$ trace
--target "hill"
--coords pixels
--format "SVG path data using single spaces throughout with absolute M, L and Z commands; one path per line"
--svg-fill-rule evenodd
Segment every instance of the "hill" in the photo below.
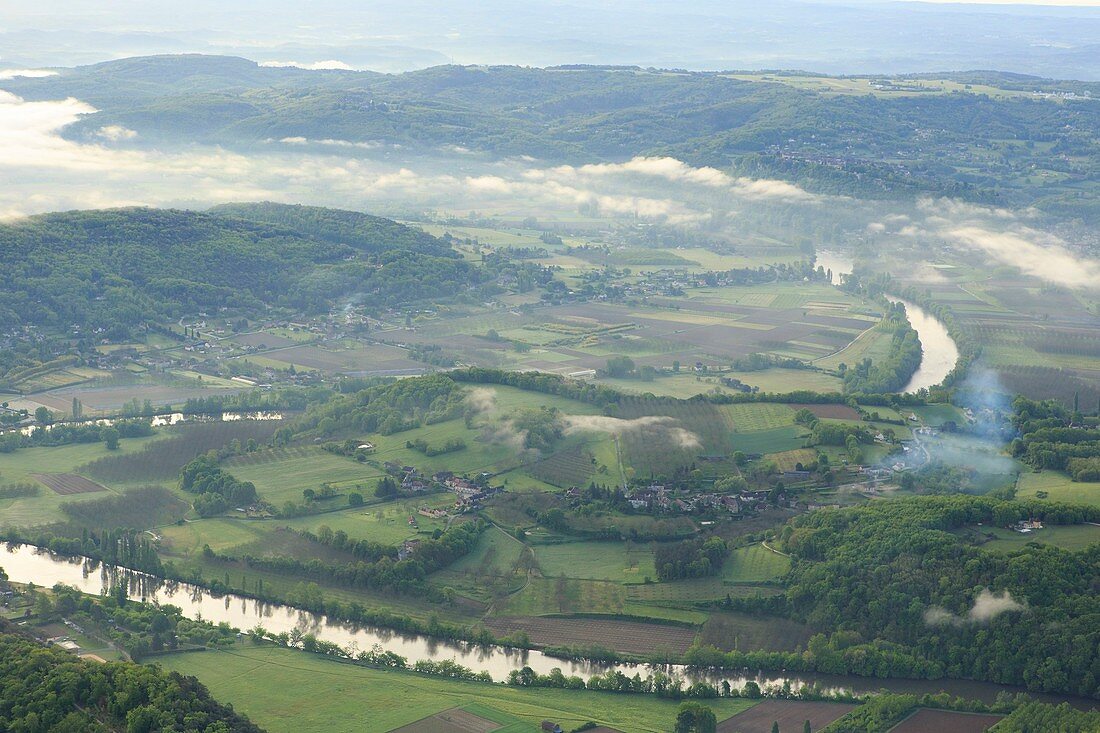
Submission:
M 438 286 L 466 287 L 483 279 L 476 267 L 460 260 L 441 240 L 391 221 L 352 212 L 263 204 L 227 206 L 208 212 L 138 208 L 48 214 L 0 227 L 0 322 L 85 333 L 90 330 L 110 338 L 123 338 L 135 325 L 196 312 L 226 309 L 237 314 L 255 314 L 277 306 L 307 313 L 324 307 L 332 300 L 354 292 L 363 299 L 381 305 L 397 304 L 439 293 Z
M 819 192 L 881 197 L 935 194 L 1013 205 L 1039 205 L 1071 215 L 1094 216 L 1078 199 L 1097 183 L 1098 93 L 1094 84 L 1045 80 L 983 72 L 904 80 L 846 79 L 811 75 L 698 73 L 619 67 L 576 66 L 548 68 L 440 66 L 396 75 L 341 71 L 311 72 L 261 67 L 242 58 L 181 56 L 136 58 L 68 70 L 55 77 L 6 81 L 4 87 L 31 99 L 81 98 L 102 110 L 70 127 L 66 134 L 91 140 L 103 125 L 120 125 L 138 131 L 137 143 L 170 144 L 199 141 L 250 149 L 287 138 L 397 144 L 408 150 L 437 153 L 443 146 L 458 146 L 490 156 L 534 156 L 555 162 L 585 163 L 647 155 L 672 155 L 695 165 L 709 165 L 751 176 L 791 179 Z M 1040 190 L 1032 184 L 1037 170 L 1052 181 Z

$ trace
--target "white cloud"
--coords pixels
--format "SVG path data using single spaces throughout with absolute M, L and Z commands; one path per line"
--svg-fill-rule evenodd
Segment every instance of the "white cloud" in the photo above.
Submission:
M 306 63 L 294 61 L 270 61 L 260 62 L 258 66 L 272 68 L 297 68 L 307 70 L 334 70 L 355 71 L 354 67 L 337 60 L 325 60 L 322 61 Z
M 384 147 L 384 143 L 377 141 L 352 141 L 328 138 L 324 139 L 312 139 L 298 136 L 281 138 L 277 142 L 289 145 L 297 145 L 301 146 L 312 145 L 325 146 L 339 148 L 352 148 L 368 150 L 375 150 Z
M 931 606 L 924 612 L 924 622 L 929 625 L 946 625 L 961 626 L 969 624 L 985 624 L 1003 613 L 1026 610 L 1026 605 L 1015 600 L 1007 590 L 999 594 L 995 594 L 987 588 L 983 588 L 979 593 L 965 617 L 958 616 L 939 606 Z
M 124 127 L 119 125 L 109 125 L 101 128 L 95 133 L 99 137 L 113 142 L 136 139 L 137 135 L 136 131 Z
M 43 78 L 58 75 L 58 72 L 45 69 L 2 69 L 0 72 L 0 80 L 10 80 L 16 78 Z

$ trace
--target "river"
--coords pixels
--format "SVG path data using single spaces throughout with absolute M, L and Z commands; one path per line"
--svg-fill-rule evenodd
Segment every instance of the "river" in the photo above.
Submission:
M 922 307 L 891 295 L 886 296 L 891 302 L 900 303 L 905 307 L 909 322 L 917 333 L 922 347 L 922 361 L 902 392 L 911 393 L 940 384 L 954 368 L 959 356 L 958 346 L 949 335 L 945 325 Z M 834 284 L 839 284 L 841 275 L 846 275 L 852 272 L 854 264 L 851 258 L 846 255 L 834 252 L 818 252 L 816 263 L 832 272 Z
M 656 669 L 647 665 L 625 664 L 612 665 L 560 659 L 535 651 L 441 641 L 422 635 L 403 634 L 385 629 L 332 622 L 308 611 L 233 595 L 217 596 L 197 586 L 160 579 L 87 559 L 58 556 L 31 545 L 0 543 L 0 564 L 12 582 L 48 587 L 61 582 L 89 594 L 104 595 L 119 582 L 127 582 L 130 597 L 147 602 L 177 606 L 187 618 L 228 623 L 231 627 L 246 631 L 260 625 L 272 633 L 289 633 L 296 629 L 348 649 L 367 650 L 376 645 L 407 658 L 411 665 L 420 660 L 453 660 L 477 672 L 486 671 L 497 681 L 505 680 L 509 672 L 527 666 L 544 675 L 559 667 L 564 674 L 588 677 L 614 668 L 629 676 L 639 673 L 644 677 Z M 788 682 L 794 689 L 813 684 L 825 691 L 864 694 L 886 689 L 896 692 L 935 693 L 944 690 L 967 698 L 992 701 L 999 691 L 1020 692 L 1021 688 L 990 683 L 952 680 L 886 680 L 848 676 L 803 674 L 786 676 L 779 673 L 703 675 L 678 664 L 659 668 L 689 680 L 706 680 L 715 685 L 725 679 L 736 689 L 753 680 L 763 688 L 779 688 Z M 1035 695 L 1050 702 L 1068 701 L 1081 708 L 1097 704 L 1083 698 Z

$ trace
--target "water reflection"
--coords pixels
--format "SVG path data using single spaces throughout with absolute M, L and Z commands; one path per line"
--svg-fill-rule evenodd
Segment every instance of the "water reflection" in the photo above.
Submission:
M 57 583 L 74 586 L 89 594 L 106 595 L 121 582 L 128 588 L 130 597 L 151 603 L 176 605 L 185 617 L 227 624 L 244 632 L 261 624 L 270 633 L 308 633 L 346 649 L 369 649 L 376 645 L 407 658 L 410 664 L 423 660 L 453 660 L 478 672 L 486 671 L 497 681 L 505 680 L 509 672 L 528 665 L 541 675 L 559 667 L 566 676 L 576 675 L 586 678 L 615 669 L 632 678 L 636 673 L 644 677 L 658 670 L 682 677 L 689 681 L 728 682 L 733 688 L 742 688 L 750 679 L 765 689 L 779 689 L 788 684 L 793 690 L 812 685 L 823 691 L 866 693 L 886 689 L 899 692 L 934 693 L 946 689 L 956 695 L 991 701 L 999 691 L 1018 692 L 1018 688 L 987 683 L 960 681 L 883 680 L 831 675 L 797 675 L 738 673 L 706 674 L 678 665 L 603 664 L 585 661 L 560 660 L 537 651 L 452 642 L 380 628 L 355 626 L 332 621 L 303 610 L 234 595 L 216 596 L 197 586 L 162 579 L 82 558 L 65 558 L 33 546 L 2 543 L 6 553 L 0 563 L 12 581 L 50 587 Z M 1076 697 L 1036 696 L 1052 700 L 1066 700 L 1085 706 L 1093 703 Z
M 944 324 L 920 306 L 888 295 L 888 300 L 905 306 L 909 322 L 917 333 L 922 347 L 922 361 L 902 392 L 911 393 L 940 384 L 954 368 L 959 358 L 958 346 L 949 335 Z M 850 256 L 840 253 L 823 251 L 816 254 L 816 264 L 832 272 L 832 284 L 839 285 L 843 275 L 849 275 L 853 270 L 854 264 Z

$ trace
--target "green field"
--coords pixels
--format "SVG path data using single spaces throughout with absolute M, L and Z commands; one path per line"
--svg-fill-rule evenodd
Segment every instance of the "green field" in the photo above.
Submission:
M 568 614 L 585 613 L 616 614 L 623 613 L 627 597 L 623 584 L 607 581 L 583 580 L 569 578 L 533 577 L 524 588 L 495 606 L 494 614 L 505 616 L 536 616 L 550 614 Z
M 536 546 L 535 552 L 538 563 L 544 575 L 555 578 L 563 575 L 567 577 L 596 580 L 607 580 L 632 583 L 640 582 L 646 578 L 656 579 L 653 553 L 649 546 L 618 542 L 609 543 L 595 542 L 574 542 Z
M 884 360 L 889 356 L 892 337 L 890 333 L 874 328 L 864 332 L 844 348 L 830 355 L 817 359 L 813 362 L 815 366 L 826 370 L 835 371 L 841 363 L 851 366 L 869 357 L 874 363 Z M 874 325 L 869 322 L 868 326 Z
M 447 522 L 443 519 L 436 519 L 418 514 L 419 507 L 448 509 L 454 505 L 454 494 L 440 493 L 404 500 L 285 520 L 279 520 L 278 524 L 296 529 L 303 529 L 315 532 L 324 525 L 335 531 L 342 530 L 355 539 L 366 539 L 385 544 L 396 545 L 419 534 L 430 534 L 436 529 L 443 529 Z M 415 519 L 417 527 L 408 524 L 411 517 Z M 342 503 L 340 499 L 333 500 Z
M 1039 492 L 1045 492 L 1045 498 L 1053 501 L 1088 504 L 1094 506 L 1100 506 L 1100 483 L 1090 482 L 1074 482 L 1065 474 L 1050 469 L 1036 473 L 1031 471 L 1020 472 L 1017 485 L 1017 497 L 1022 498 L 1036 497 Z
M 298 502 L 302 501 L 302 491 L 307 488 L 318 489 L 324 481 L 342 488 L 354 488 L 367 495 L 371 493 L 383 472 L 375 467 L 333 454 L 315 446 L 268 449 L 229 459 L 222 465 L 239 480 L 254 482 L 261 497 L 277 505 L 289 500 Z
M 738 433 L 771 430 L 794 424 L 795 411 L 789 405 L 774 403 L 749 403 L 720 406 L 720 409 L 724 414 Z
M 165 669 L 199 677 L 217 699 L 229 703 L 271 733 L 383 733 L 444 710 L 475 703 L 526 722 L 528 729 L 505 728 L 508 733 L 535 733 L 542 720 L 553 719 L 568 731 L 589 720 L 630 733 L 664 733 L 672 728 L 679 703 L 650 696 L 547 689 L 532 690 L 485 684 L 453 681 L 406 672 L 373 670 L 293 650 L 247 644 L 237 644 L 232 650 L 170 655 L 158 658 L 157 663 Z M 733 699 L 708 700 L 720 721 L 751 706 L 753 701 Z
M 1100 542 L 1100 526 L 1092 524 L 1081 524 L 1079 525 L 1049 525 L 1029 533 L 1023 533 L 1004 528 L 983 527 L 979 530 L 984 534 L 993 534 L 997 538 L 980 545 L 984 550 L 998 552 L 1010 552 L 1032 542 L 1052 545 L 1071 551 L 1078 551 Z
M 231 551 L 253 543 L 263 548 L 278 541 L 276 536 L 282 528 L 316 532 L 325 525 L 334 531 L 343 531 L 352 539 L 365 539 L 392 546 L 400 544 L 403 540 L 431 535 L 434 530 L 445 528 L 446 520 L 427 517 L 416 513 L 419 507 L 445 508 L 453 505 L 453 496 L 449 494 L 437 494 L 399 502 L 393 502 L 287 519 L 268 519 L 264 520 L 220 517 L 195 520 L 177 526 L 165 527 L 161 533 L 166 540 L 165 551 L 175 556 L 192 557 L 197 555 L 207 543 L 217 553 L 237 555 Z M 417 526 L 409 525 L 409 517 L 415 517 Z M 332 501 L 345 503 L 341 498 Z
M 797 426 L 790 426 L 780 428 L 744 433 L 738 433 L 733 436 L 734 448 L 749 454 L 763 454 L 793 450 L 803 447 L 808 433 L 804 428 Z
M 938 428 L 948 421 L 953 421 L 958 425 L 965 425 L 965 415 L 959 408 L 948 404 L 936 404 L 909 408 L 904 411 L 907 419 L 909 413 L 914 413 L 927 425 Z
M 0 525 L 12 527 L 38 525 L 61 520 L 65 517 L 58 508 L 62 502 L 92 500 L 109 496 L 106 492 L 59 495 L 30 476 L 34 473 L 73 473 L 76 468 L 96 459 L 140 451 L 144 446 L 161 438 L 163 433 L 148 437 L 121 440 L 118 451 L 108 451 L 102 443 L 78 444 L 55 447 L 25 448 L 0 456 L 0 484 L 31 483 L 40 487 L 37 496 L 0 500 Z M 106 484 L 107 488 L 113 490 L 127 488 L 127 484 Z
M 790 568 L 790 558 L 768 550 L 761 545 L 752 545 L 747 547 L 738 548 L 733 551 L 722 567 L 721 579 L 732 582 L 762 582 L 776 580 L 787 572 Z

